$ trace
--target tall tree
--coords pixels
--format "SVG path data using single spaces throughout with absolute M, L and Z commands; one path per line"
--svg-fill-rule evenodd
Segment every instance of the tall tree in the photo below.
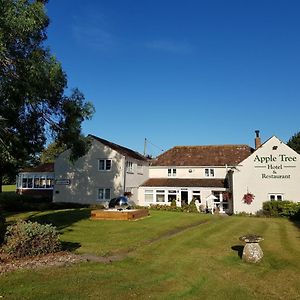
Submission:
M 58 155 L 67 149 L 62 145 L 58 145 L 57 143 L 53 142 L 54 143 L 50 143 L 41 153 L 40 158 L 40 162 L 43 163 L 53 163 Z
M 288 140 L 287 145 L 297 152 L 298 153 L 300 154 L 300 132 L 299 132 L 295 134 Z
M 69 97 L 63 93 L 67 85 L 67 78 L 60 64 L 45 46 L 46 32 L 49 20 L 45 12 L 46 0 L 0 0 L 0 128 L 0 192 L 2 176 L 9 169 L 23 166 L 26 162 L 34 160 L 37 154 L 41 152 L 45 144 L 47 137 L 52 137 L 58 144 L 71 149 L 70 159 L 74 160 L 83 155 L 88 149 L 87 139 L 81 134 L 81 125 L 84 120 L 91 118 L 94 111 L 92 104 L 85 101 L 84 95 L 76 88 Z

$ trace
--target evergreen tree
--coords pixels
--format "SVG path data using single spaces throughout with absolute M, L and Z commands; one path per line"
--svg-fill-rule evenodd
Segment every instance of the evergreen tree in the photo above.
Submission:
M 295 134 L 288 140 L 287 145 L 297 152 L 298 153 L 300 154 L 300 132 L 299 132 Z

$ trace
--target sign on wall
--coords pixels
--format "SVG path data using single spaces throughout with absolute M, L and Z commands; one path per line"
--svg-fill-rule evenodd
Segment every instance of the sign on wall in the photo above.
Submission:
M 70 183 L 70 179 L 57 179 L 56 181 L 55 179 L 55 184 L 58 185 L 69 185 Z
M 290 156 L 283 154 L 275 155 L 271 154 L 267 156 L 264 156 L 256 155 L 254 159 L 254 163 L 255 163 L 254 167 L 257 168 L 263 169 L 263 173 L 261 175 L 262 179 L 290 179 L 291 177 L 290 170 L 297 167 L 296 166 L 295 164 L 297 160 L 297 156 Z

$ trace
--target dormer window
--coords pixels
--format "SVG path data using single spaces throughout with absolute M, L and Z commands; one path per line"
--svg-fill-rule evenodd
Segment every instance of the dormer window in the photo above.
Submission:
M 214 169 L 212 168 L 206 168 L 205 171 L 205 177 L 214 177 L 215 175 Z
M 176 169 L 174 168 L 170 169 L 172 168 L 168 169 L 168 177 L 176 177 Z

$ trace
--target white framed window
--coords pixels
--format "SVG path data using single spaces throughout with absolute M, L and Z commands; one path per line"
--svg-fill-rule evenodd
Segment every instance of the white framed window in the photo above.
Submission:
M 101 201 L 103 201 L 110 200 L 111 198 L 111 192 L 110 188 L 99 188 L 98 191 L 97 199 Z
M 176 177 L 176 171 L 178 171 L 174 168 L 169 168 L 168 171 L 168 177 Z
M 54 183 L 54 177 L 51 175 L 46 176 L 44 175 L 31 175 L 23 174 L 25 175 L 20 175 L 18 178 L 18 188 L 27 189 L 53 189 Z
M 214 177 L 215 175 L 215 170 L 212 168 L 205 168 L 205 177 Z
M 177 191 L 175 190 L 168 190 L 168 202 L 171 202 L 175 200 L 176 202 L 177 196 Z
M 145 190 L 144 194 L 145 198 L 145 202 L 151 202 L 152 204 L 153 200 L 153 196 L 154 194 L 153 190 Z
M 28 186 L 26 186 L 30 189 L 34 188 L 33 187 L 33 177 L 28 177 Z M 48 187 L 47 185 L 47 188 L 52 188 L 53 186 L 54 185 Z
M 198 190 L 193 190 L 192 193 L 192 198 L 195 200 L 199 200 L 197 201 L 201 202 L 201 198 L 200 191 Z
M 272 201 L 282 201 L 283 199 L 283 194 L 269 194 L 269 200 Z
M 110 171 L 111 169 L 112 164 L 112 160 L 110 159 L 99 159 L 98 162 L 98 170 L 101 171 Z
M 129 173 L 133 173 L 133 162 L 129 161 L 127 161 L 126 164 L 126 171 Z
M 165 202 L 165 191 L 163 190 L 157 190 L 156 193 L 156 202 Z
M 142 175 L 143 173 L 143 165 L 141 164 L 137 164 L 137 173 Z

